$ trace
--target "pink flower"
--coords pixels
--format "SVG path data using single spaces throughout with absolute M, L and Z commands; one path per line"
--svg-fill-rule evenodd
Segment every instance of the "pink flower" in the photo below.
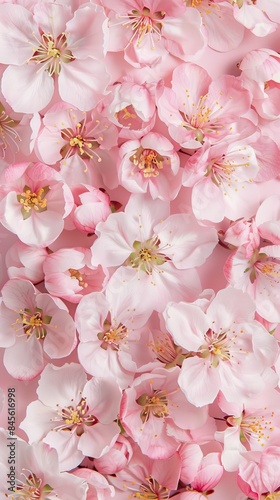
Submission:
M 237 479 L 238 485 L 245 494 L 253 500 L 271 500 L 279 498 L 280 472 L 280 448 L 277 446 L 271 446 L 265 450 L 262 454 L 257 453 L 251 454 L 248 460 L 244 460 L 240 465 Z
M 43 268 L 45 276 L 45 285 L 49 293 L 54 296 L 62 298 L 74 303 L 78 303 L 82 297 L 94 291 L 98 291 L 102 289 L 106 282 L 105 274 L 101 266 L 95 267 L 91 266 L 91 253 L 89 249 L 78 247 L 74 247 L 70 249 L 59 249 L 46 257 Z
M 33 113 L 42 109 L 51 101 L 54 91 L 54 79 L 58 79 L 58 88 L 61 99 L 72 104 L 82 110 L 88 110 L 93 108 L 101 98 L 105 87 L 110 81 L 104 65 L 101 61 L 104 57 L 107 34 L 106 19 L 103 9 L 95 4 L 88 3 L 81 6 L 72 14 L 69 6 L 53 3 L 42 3 L 35 5 L 33 14 L 22 5 L 6 4 L 0 5 L 0 29 L 1 39 L 5 39 L 5 43 L 0 46 L 0 62 L 11 65 L 5 70 L 2 81 L 2 92 L 7 101 L 16 112 Z
M 78 354 L 80 362 L 87 372 L 95 376 L 103 376 L 104 372 L 112 375 L 122 389 L 127 387 L 133 380 L 137 367 L 134 357 L 135 353 L 141 344 L 141 328 L 147 319 L 147 314 L 138 314 L 137 301 L 133 296 L 128 296 L 125 301 L 121 295 L 116 295 L 113 297 L 106 297 L 101 293 L 92 293 L 82 299 L 76 311 L 75 320 L 79 334 L 80 342 L 78 349 Z
M 183 185 L 188 186 L 193 186 L 192 193 L 192 209 L 197 219 L 209 220 L 213 222 L 220 222 L 226 217 L 232 220 L 251 215 L 251 206 L 248 202 L 248 198 L 251 193 L 251 184 L 258 174 L 259 170 L 259 165 L 254 150 L 251 146 L 235 143 L 227 144 L 222 142 L 209 147 L 203 147 L 190 157 L 185 166 Z
M 58 237 L 64 228 L 64 219 L 71 211 L 73 204 L 73 200 L 71 192 L 58 173 L 50 167 L 41 163 L 19 163 L 6 167 L 0 177 L 0 190 L 2 195 L 2 199 L 0 203 L 0 219 L 2 224 L 12 232 L 16 234 L 23 243 L 40 247 L 46 247 Z
M 231 75 L 224 75 L 213 82 L 205 69 L 195 64 L 186 63 L 180 65 L 173 71 L 172 82 L 172 89 L 165 87 L 159 95 L 158 104 L 158 110 L 160 119 L 167 124 L 171 137 L 184 148 L 197 149 L 206 141 L 212 144 L 231 134 L 234 129 L 233 124 L 239 120 L 250 108 L 250 96 L 248 91 L 244 89 L 241 81 Z
M 43 370 L 45 357 L 56 359 L 68 356 L 73 350 L 76 344 L 76 332 L 74 322 L 63 302 L 53 298 L 48 294 L 39 292 L 29 281 L 14 279 L 8 281 L 2 289 L 2 301 L 0 305 L 0 313 L 2 328 L 0 336 L 0 345 L 5 348 L 3 363 L 6 369 L 11 376 L 19 380 L 31 380 Z
M 154 85 L 142 84 L 136 84 L 131 78 L 115 84 L 111 87 L 111 92 L 104 100 L 100 106 L 103 115 L 107 117 L 111 122 L 121 128 L 119 133 L 119 137 L 129 139 L 137 139 L 148 133 L 154 126 L 156 118 L 156 109 L 154 99 Z
M 115 187 L 113 180 L 113 174 L 114 165 L 111 155 L 109 151 L 117 144 L 117 128 L 105 118 L 100 116 L 95 110 L 90 113 L 82 112 L 66 103 L 60 102 L 51 107 L 46 113 L 43 119 L 43 127 L 37 138 L 36 146 L 39 156 L 45 162 L 52 165 L 60 161 L 60 171 L 67 184 L 74 185 L 84 183 L 98 185 L 103 181 L 107 182 L 108 187 Z
M 5 109 L 2 103 L 0 102 L 0 127 L 1 132 L 0 137 L 0 159 L 8 163 L 13 163 L 15 158 L 15 154 L 19 151 L 19 144 L 21 140 L 20 136 L 18 132 L 19 125 L 19 121 L 14 119 L 7 114 Z
M 139 140 L 133 140 L 125 142 L 120 149 L 120 162 L 118 167 L 120 184 L 133 193 L 144 193 L 149 191 L 153 199 L 158 198 L 168 201 L 173 200 L 177 196 L 181 186 L 181 182 L 182 178 L 180 166 L 180 159 L 176 152 L 172 143 L 165 137 L 157 133 L 150 132 Z
M 176 431 L 183 429 L 194 429 L 200 427 L 206 422 L 207 416 L 207 407 L 199 409 L 189 403 L 178 387 L 178 376 L 180 372 L 180 368 L 176 367 L 169 370 L 159 368 L 144 374 L 136 378 L 129 388 L 124 391 L 121 403 L 120 412 L 120 418 L 122 425 L 126 431 L 140 447 L 142 452 L 153 459 L 166 459 L 173 455 L 177 450 L 180 440 L 176 438 Z
M 241 219 L 230 224 L 230 225 L 224 233 L 223 240 L 227 243 L 236 247 L 242 246 L 246 247 L 246 253 L 249 259 L 252 256 L 254 249 L 259 247 L 260 243 L 260 235 L 258 229 L 256 225 L 255 219 Z
M 186 489 L 188 493 L 183 493 L 181 497 L 179 494 L 178 498 L 185 499 L 200 499 L 199 495 L 192 497 L 191 492 L 202 493 L 203 496 L 212 493 L 214 488 L 219 482 L 223 474 L 223 467 L 220 460 L 220 453 L 210 453 L 204 456 L 200 447 L 196 444 L 183 444 L 179 450 L 182 466 L 180 480 L 187 485 Z
M 68 473 L 59 471 L 59 466 L 57 452 L 44 443 L 37 443 L 33 445 L 28 444 L 20 439 L 16 439 L 16 484 L 14 490 L 8 490 L 9 484 L 6 477 L 11 473 L 10 449 L 7 445 L 9 437 L 5 431 L 1 428 L 0 437 L 1 465 L 3 474 L 0 489 L 1 498 L 5 498 L 44 499 L 53 500 L 57 499 L 62 500 L 86 500 L 88 487 L 85 480 Z
M 135 67 L 154 66 L 170 53 L 184 60 L 202 51 L 205 45 L 205 39 L 199 13 L 194 9 L 188 12 L 175 0 L 134 0 L 118 1 L 113 4 L 108 0 L 102 0 L 102 4 L 109 9 L 109 51 L 124 51 L 124 59 Z
M 272 366 L 277 358 L 278 348 L 277 342 L 264 328 L 261 324 L 254 320 L 255 306 L 249 295 L 230 287 L 219 291 L 208 307 L 207 312 L 203 312 L 198 306 L 181 302 L 180 304 L 169 303 L 164 314 L 167 328 L 172 335 L 176 343 L 189 351 L 183 363 L 178 380 L 179 385 L 189 401 L 193 404 L 200 407 L 214 401 L 220 390 L 229 401 L 245 401 L 265 388 L 265 380 L 264 376 L 266 369 Z
M 105 192 L 90 185 L 84 184 L 79 184 L 72 188 L 72 192 L 74 196 L 75 207 L 71 215 L 73 222 L 77 229 L 88 234 L 92 234 L 95 232 L 96 226 L 100 221 L 105 221 L 112 212 L 110 198 Z
M 107 287 L 112 293 L 116 292 L 124 297 L 131 294 L 135 297 L 143 297 L 138 307 L 138 312 L 155 310 L 162 311 L 168 301 L 183 298 L 194 300 L 199 292 L 200 287 L 197 273 L 193 268 L 202 264 L 212 252 L 217 242 L 217 235 L 215 229 L 200 226 L 191 214 L 179 214 L 169 215 L 169 204 L 160 200 L 153 200 L 145 195 L 132 195 L 123 213 L 112 213 L 104 223 L 99 223 L 96 229 L 97 238 L 92 247 L 93 258 L 91 262 L 95 265 L 100 264 L 106 267 L 119 267 L 112 276 Z
M 279 5 L 276 0 L 269 0 L 269 2 L 265 0 L 258 0 L 258 2 L 253 2 L 250 0 L 233 0 L 234 7 L 233 12 L 235 19 L 242 24 L 256 36 L 263 37 L 274 31 L 278 28 L 277 23 L 280 23 L 279 9 Z
M 117 417 L 121 394 L 120 390 L 112 378 L 95 378 L 88 381 L 85 373 L 79 364 L 71 363 L 59 367 L 49 364 L 45 368 L 40 377 L 37 393 L 39 399 L 28 404 L 26 418 L 20 423 L 20 428 L 24 430 L 28 436 L 30 443 L 38 442 L 42 440 L 57 450 L 60 464 L 60 470 L 69 470 L 79 465 L 84 456 L 99 457 L 106 453 L 115 442 L 119 433 L 119 427 L 114 421 Z
M 73 475 L 86 480 L 88 485 L 88 489 L 87 493 L 86 500 L 110 500 L 110 498 L 115 497 L 115 491 L 113 486 L 110 486 L 108 482 L 105 477 L 101 474 L 95 471 L 85 468 L 77 468 L 72 471 Z
M 250 52 L 244 57 L 239 66 L 244 80 L 244 85 L 250 90 L 253 95 L 253 99 L 252 104 L 260 116 L 267 120 L 274 120 L 279 117 L 280 109 L 279 102 L 280 80 L 279 76 L 280 68 L 280 58 L 278 53 L 269 49 L 258 49 Z
M 237 470 L 240 463 L 242 463 L 244 454 L 248 450 L 261 451 L 265 450 L 268 446 L 278 445 L 280 436 L 280 393 L 270 387 L 271 383 L 276 378 L 272 376 L 272 380 L 267 380 L 265 391 L 252 398 L 244 404 L 240 402 L 234 403 L 228 403 L 222 395 L 219 396 L 219 406 L 226 415 L 225 420 L 228 426 L 225 430 L 216 432 L 215 439 L 224 443 L 224 450 L 222 453 L 222 461 L 223 465 L 227 471 L 232 471 Z
M 7 271 L 9 278 L 19 278 L 28 280 L 35 284 L 44 280 L 43 264 L 48 254 L 46 248 L 39 248 L 26 245 L 18 240 L 17 242 L 8 249 L 5 261 L 6 261 Z
M 217 51 L 222 52 L 227 52 L 239 46 L 242 41 L 244 33 L 244 27 L 233 17 L 233 6 L 223 1 L 215 0 L 191 0 L 184 0 L 187 7 L 194 8 L 199 12 L 202 18 L 203 25 L 206 29 L 208 41 L 208 46 Z
M 133 447 L 133 456 L 128 466 L 116 474 L 116 477 L 112 476 L 109 479 L 110 483 L 114 485 L 116 491 L 115 495 L 118 500 L 126 500 L 130 497 L 137 498 L 164 500 L 168 499 L 171 492 L 177 490 L 181 467 L 181 461 L 178 453 L 173 454 L 169 459 L 155 460 L 147 456 L 142 454 L 138 446 L 134 442 Z
M 253 253 L 248 254 L 246 247 L 240 247 L 228 257 L 225 263 L 224 270 L 224 274 L 228 282 L 234 287 L 247 293 L 254 299 L 257 313 L 266 320 L 272 323 L 280 321 L 280 306 L 279 302 L 280 292 L 279 280 L 280 272 L 280 245 L 269 245 L 254 249 Z
M 105 454 L 102 457 L 94 459 L 94 466 L 97 470 L 99 472 L 103 474 L 115 474 L 127 467 L 131 459 L 133 454 L 132 447 L 129 440 L 120 434 L 117 440 L 112 448 Z

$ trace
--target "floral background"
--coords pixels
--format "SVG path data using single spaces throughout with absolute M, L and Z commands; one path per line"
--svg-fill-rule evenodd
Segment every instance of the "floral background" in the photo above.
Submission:
M 238 500 L 275 500 L 280 497 L 280 400 L 279 389 L 280 258 L 279 109 L 280 105 L 279 0 L 100 0 L 88 3 L 77 0 L 45 1 L 21 0 L 0 3 L 0 211 L 1 265 L 0 342 L 1 352 L 0 415 L 0 498 L 23 499 L 100 500 L 115 499 Z M 6 444 L 16 436 L 15 483 L 11 483 L 11 448 Z M 15 425 L 15 436 L 8 427 L 12 421 Z

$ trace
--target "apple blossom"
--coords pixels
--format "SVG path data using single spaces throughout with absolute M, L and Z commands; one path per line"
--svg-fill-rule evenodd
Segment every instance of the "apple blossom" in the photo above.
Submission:
M 228 403 L 222 394 L 218 397 L 218 402 L 221 409 L 226 414 L 224 418 L 228 428 L 222 431 L 217 431 L 215 435 L 215 439 L 224 443 L 224 450 L 221 457 L 224 468 L 229 471 L 237 470 L 239 465 L 243 460 L 243 455 L 247 450 L 260 451 L 265 450 L 268 446 L 278 445 L 280 436 L 280 394 L 274 389 L 270 389 L 268 381 L 265 391 L 254 397 L 244 404 L 240 402 L 234 403 Z
M 177 489 L 181 467 L 181 461 L 178 453 L 173 454 L 170 458 L 166 459 L 156 460 L 152 459 L 146 455 L 142 454 L 138 446 L 134 442 L 133 447 L 133 455 L 128 467 L 117 473 L 115 477 L 113 476 L 108 477 L 109 482 L 115 487 L 117 500 L 128 500 L 132 498 L 140 498 L 155 500 L 165 500 L 169 498 L 172 491 Z
M 74 303 L 78 303 L 83 296 L 92 292 L 102 290 L 106 282 L 106 275 L 101 267 L 102 266 L 94 267 L 91 264 L 91 253 L 88 248 L 74 247 L 70 249 L 60 249 L 47 256 L 44 262 L 43 269 L 45 277 L 45 287 L 52 296 L 59 297 Z
M 113 210 L 113 206 L 107 193 L 88 184 L 78 184 L 71 188 L 74 198 L 74 208 L 71 214 L 71 217 L 75 226 L 78 230 L 88 234 L 92 234 L 95 232 L 96 226 L 99 222 L 106 220 Z
M 61 177 L 55 170 L 45 164 L 24 162 L 10 165 L 5 168 L 0 176 L 0 220 L 4 227 L 16 234 L 23 243 L 40 247 L 46 247 L 58 237 L 64 228 L 64 219 L 70 212 L 73 206 L 73 198 L 70 190 Z
M 242 41 L 244 34 L 244 27 L 234 18 L 232 5 L 223 1 L 195 0 L 184 0 L 187 7 L 197 9 L 200 14 L 207 33 L 208 46 L 220 52 L 227 52 L 239 46 Z
M 169 370 L 158 368 L 148 373 L 143 374 L 136 378 L 129 388 L 124 391 L 120 408 L 120 418 L 122 425 L 128 434 L 137 442 L 143 453 L 154 459 L 165 459 L 171 457 L 177 450 L 179 443 L 179 439 L 176 439 L 176 431 L 182 429 L 196 429 L 202 426 L 207 420 L 207 409 L 206 405 L 203 409 L 198 409 L 187 401 L 183 393 L 178 386 L 178 376 L 180 372 L 180 368 L 176 367 Z
M 178 384 L 190 402 L 199 407 L 213 402 L 220 390 L 228 400 L 235 402 L 241 399 L 245 401 L 263 390 L 265 386 L 264 371 L 272 366 L 277 358 L 278 348 L 277 342 L 265 329 L 261 324 L 254 320 L 255 306 L 249 295 L 230 287 L 218 292 L 216 296 L 210 303 L 205 314 L 198 306 L 182 302 L 178 303 L 169 303 L 164 313 L 167 328 L 177 344 L 188 350 L 178 378 Z
M 240 464 L 237 479 L 238 485 L 245 494 L 253 500 L 277 500 L 279 497 L 280 475 L 279 461 L 280 453 L 280 448 L 277 446 L 271 446 L 265 450 L 262 454 L 256 452 L 249 455 L 247 460 L 245 460 Z
M 106 453 L 115 442 L 119 434 L 118 424 L 114 421 L 117 417 L 120 401 L 121 393 L 115 381 L 111 377 L 101 378 L 93 378 L 87 381 L 87 377 L 81 366 L 75 362 L 59 367 L 49 364 L 45 368 L 41 374 L 37 390 L 38 400 L 34 401 L 28 405 L 25 419 L 20 423 L 20 428 L 24 430 L 28 436 L 30 443 L 34 443 L 42 440 L 57 450 L 59 458 L 60 470 L 69 470 L 79 465 L 84 456 L 99 457 Z
M 34 14 L 21 5 L 5 4 L 0 4 L 0 36 L 2 41 L 0 51 L 0 63 L 11 65 L 5 70 L 2 80 L 2 92 L 7 101 L 16 112 L 33 113 L 42 109 L 51 101 L 54 91 L 54 76 L 58 81 L 58 88 L 61 99 L 75 106 L 84 111 L 91 109 L 101 99 L 104 89 L 109 82 L 109 76 L 102 61 L 106 47 L 104 47 L 104 36 L 106 39 L 106 19 L 103 9 L 96 4 L 88 3 L 82 5 L 72 14 L 68 5 L 43 2 L 34 6 Z M 12 79 L 14 84 L 10 85 Z
M 40 293 L 28 280 L 12 279 L 7 282 L 2 289 L 2 301 L 0 305 L 0 314 L 2 329 L 0 333 L 0 345 L 5 349 L 3 361 L 5 368 L 12 377 L 21 380 L 30 380 L 37 376 L 43 369 L 46 358 L 58 359 L 68 356 L 76 346 L 76 331 L 74 322 L 63 302 L 50 296 L 46 293 Z
M 113 158 L 109 151 L 117 144 L 117 128 L 105 118 L 101 116 L 94 110 L 87 113 L 76 108 L 66 103 L 60 102 L 51 107 L 46 113 L 43 119 L 43 126 L 37 138 L 36 147 L 39 155 L 44 162 L 52 165 L 60 161 L 60 172 L 65 181 L 72 186 L 83 182 L 97 184 L 104 180 L 110 187 L 114 187 L 112 180 Z
M 241 81 L 231 75 L 224 75 L 213 82 L 204 68 L 192 63 L 184 63 L 174 69 L 172 77 L 172 88 L 164 87 L 163 91 L 159 91 L 158 104 L 158 110 L 160 119 L 168 124 L 168 130 L 171 137 L 184 148 L 191 149 L 198 149 L 205 141 L 214 144 L 232 133 L 234 129 L 233 124 L 249 110 L 251 99 L 249 93 L 243 86 Z
M 158 198 L 168 201 L 172 200 L 177 196 L 182 184 L 182 171 L 180 168 L 180 159 L 174 148 L 173 144 L 165 137 L 154 132 L 150 132 L 139 140 L 133 140 L 125 142 L 120 148 L 120 160 L 118 169 L 120 184 L 133 193 L 144 193 L 149 191 L 153 199 Z
M 108 0 L 102 0 L 102 4 L 109 10 L 109 51 L 124 51 L 124 59 L 135 67 L 155 66 L 170 53 L 184 60 L 200 52 L 205 47 L 205 38 L 199 13 L 194 9 L 188 12 L 175 0 L 135 0 L 117 1 L 113 4 Z M 184 37 L 186 31 L 188 36 Z
M 129 296 L 124 301 L 121 295 L 112 297 L 107 297 L 102 293 L 95 292 L 88 295 L 82 299 L 77 308 L 75 316 L 75 320 L 79 334 L 80 342 L 78 348 L 78 354 L 80 363 L 89 374 L 101 377 L 104 373 L 110 373 L 115 379 L 122 389 L 126 388 L 133 380 L 137 367 L 135 356 L 137 360 L 139 347 L 142 341 L 143 327 L 148 317 L 148 314 L 139 314 L 136 307 L 136 302 Z
M 58 456 L 56 450 L 43 443 L 38 443 L 31 445 L 20 439 L 16 438 L 16 448 L 15 487 L 9 486 L 7 479 L 8 474 L 11 474 L 11 466 L 14 460 L 9 453 L 11 448 L 7 446 L 9 437 L 7 432 L 1 428 L 0 433 L 1 471 L 1 475 L 0 492 L 1 498 L 9 498 L 13 500 L 29 499 L 54 500 L 87 500 L 87 494 L 88 486 L 86 480 L 69 473 L 59 471 Z
M 139 305 L 138 311 L 151 310 L 162 311 L 169 300 L 179 300 L 184 297 L 193 300 L 198 296 L 200 286 L 198 276 L 193 268 L 201 265 L 212 252 L 217 242 L 217 235 L 214 228 L 200 226 L 191 214 L 179 214 L 169 215 L 169 205 L 161 200 L 152 200 L 146 195 L 132 195 L 126 206 L 124 213 L 115 213 L 110 215 L 106 221 L 97 225 L 96 232 L 98 237 L 92 246 L 93 257 L 91 262 L 95 265 L 100 264 L 106 267 L 118 267 L 109 281 L 108 288 L 112 293 L 118 293 L 124 296 L 132 293 L 135 297 L 143 295 L 143 303 Z
M 35 284 L 44 280 L 43 264 L 48 254 L 47 248 L 39 248 L 26 245 L 20 241 L 18 241 L 8 249 L 5 261 L 6 261 L 7 271 L 9 278 L 19 278 L 28 280 Z

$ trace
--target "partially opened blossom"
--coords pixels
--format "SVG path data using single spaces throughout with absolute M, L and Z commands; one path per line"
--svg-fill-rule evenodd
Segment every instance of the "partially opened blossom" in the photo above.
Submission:
M 112 375 L 122 389 L 126 388 L 133 380 L 137 367 L 136 362 L 134 358 L 141 347 L 142 339 L 142 328 L 149 316 L 147 313 L 139 314 L 136 297 L 127 296 L 125 301 L 121 295 L 116 295 L 107 297 L 102 293 L 95 292 L 88 295 L 82 299 L 77 308 L 75 316 L 75 320 L 79 334 L 80 341 L 78 349 L 79 361 L 88 373 L 95 376 L 103 376 L 104 372 Z
M 95 291 L 102 290 L 106 282 L 106 276 L 101 266 L 96 267 L 91 265 L 91 253 L 89 249 L 80 247 L 74 247 L 70 249 L 60 249 L 47 256 L 44 262 L 43 268 L 45 277 L 45 285 L 49 293 L 53 296 L 62 298 L 74 303 L 78 303 L 83 296 Z
M 26 279 L 35 284 L 44 280 L 43 264 L 49 252 L 44 248 L 33 247 L 25 244 L 19 241 L 18 241 L 8 249 L 5 260 L 7 268 L 7 271 L 9 278 L 17 278 Z
M 156 116 L 156 111 L 154 95 L 155 91 L 155 85 L 141 84 L 134 82 L 132 78 L 128 78 L 119 83 L 115 83 L 111 88 L 109 94 L 100 105 L 103 115 L 107 117 L 111 122 L 121 128 L 119 133 L 119 137 L 129 139 L 140 138 L 151 130 L 155 124 Z
M 114 487 L 110 485 L 105 477 L 101 474 L 93 470 L 85 468 L 77 468 L 72 471 L 72 474 L 77 477 L 86 480 L 88 487 L 87 495 L 85 500 L 110 500 L 110 498 L 115 497 L 115 492 Z
M 132 195 L 123 213 L 112 213 L 105 222 L 97 224 L 96 233 L 98 237 L 91 248 L 93 253 L 92 264 L 117 268 L 109 281 L 108 289 L 123 296 L 132 294 L 143 299 L 139 303 L 139 311 L 163 310 L 169 300 L 179 300 L 184 297 L 188 300 L 195 300 L 200 291 L 200 286 L 197 273 L 194 267 L 201 266 L 212 252 L 217 242 L 216 229 L 200 226 L 191 214 L 179 214 L 169 215 L 169 204 L 160 200 L 152 200 L 146 195 Z
M 193 404 L 200 407 L 213 402 L 220 390 L 229 401 L 247 401 L 251 397 L 264 389 L 266 381 L 264 376 L 266 369 L 271 367 L 277 358 L 278 348 L 277 342 L 260 323 L 254 320 L 255 306 L 249 295 L 230 287 L 218 292 L 216 296 L 210 303 L 205 314 L 198 306 L 182 302 L 178 304 L 174 303 L 168 304 L 164 314 L 167 328 L 172 335 L 176 343 L 189 351 L 183 363 L 178 380 L 179 385 L 189 401 Z
M 131 443 L 127 438 L 120 434 L 117 440 L 111 449 L 105 454 L 102 457 L 94 459 L 94 466 L 98 472 L 105 474 L 115 474 L 125 468 L 129 463 L 133 455 Z
M 87 113 L 76 108 L 66 103 L 60 102 L 49 108 L 42 121 L 43 126 L 37 138 L 36 144 L 36 148 L 41 159 L 48 164 L 53 165 L 60 161 L 60 170 L 61 174 L 67 183 L 72 186 L 83 182 L 99 186 L 104 180 L 108 187 L 115 187 L 112 173 L 114 166 L 114 162 L 112 156 L 109 151 L 117 145 L 117 128 L 105 118 L 94 111 Z M 112 150 L 116 153 L 115 149 Z
M 113 4 L 108 0 L 102 0 L 102 4 L 109 10 L 109 43 L 108 50 L 113 52 L 124 51 L 124 59 L 136 67 L 155 66 L 170 53 L 183 60 L 187 60 L 191 56 L 195 55 L 202 51 L 206 42 L 200 15 L 195 9 L 186 12 L 183 5 L 175 0 L 135 0 L 117 1 Z
M 0 313 L 2 329 L 0 335 L 0 345 L 5 349 L 3 361 L 5 368 L 12 377 L 21 380 L 30 380 L 37 376 L 44 368 L 45 360 L 49 358 L 56 359 L 68 356 L 73 350 L 76 344 L 76 331 L 74 322 L 63 302 L 53 298 L 48 293 L 40 293 L 28 280 L 12 279 L 7 282 L 2 289 L 2 301 L 0 305 Z
M 100 6 L 90 3 L 83 4 L 72 14 L 70 7 L 62 4 L 45 2 L 35 5 L 33 13 L 23 6 L 5 3 L 0 5 L 0 35 L 1 39 L 0 62 L 10 66 L 5 70 L 2 80 L 2 93 L 7 101 L 15 111 L 29 113 L 39 111 L 49 104 L 53 96 L 56 78 L 58 82 L 58 89 L 61 99 L 85 111 L 93 108 L 101 98 L 110 78 L 102 61 L 106 50 L 106 18 L 103 10 Z
M 0 490 L 1 498 L 22 499 L 71 500 L 87 500 L 87 494 L 88 486 L 86 480 L 82 477 L 76 477 L 75 475 L 59 471 L 58 455 L 56 450 L 43 443 L 38 443 L 31 445 L 20 439 L 16 439 L 16 460 L 15 487 L 12 489 L 12 482 L 8 483 L 9 474 L 11 474 L 11 466 L 13 463 L 10 453 L 11 448 L 7 446 L 9 437 L 5 431 L 1 428 L 0 435 L 1 469 L 1 475 Z
M 93 378 L 87 381 L 87 377 L 81 366 L 77 362 L 57 367 L 48 363 L 41 375 L 37 391 L 38 399 L 28 405 L 25 419 L 21 422 L 20 427 L 27 433 L 30 443 L 35 443 L 42 440 L 57 450 L 59 458 L 60 470 L 69 470 L 79 465 L 85 456 L 94 457 L 100 457 L 114 444 L 119 434 L 119 427 L 115 421 L 118 414 L 121 392 L 115 381 L 111 377 L 101 378 Z
M 249 455 L 249 457 L 240 464 L 237 479 L 238 485 L 243 492 L 252 500 L 273 500 L 279 498 L 280 476 L 280 450 L 279 446 L 271 446 L 265 450 L 262 454 L 256 452 Z
M 213 82 L 204 68 L 192 63 L 184 63 L 174 69 L 172 79 L 172 88 L 164 87 L 163 91 L 159 92 L 158 109 L 160 119 L 168 125 L 168 130 L 172 138 L 184 148 L 197 149 L 205 142 L 214 144 L 232 133 L 234 129 L 233 125 L 249 110 L 251 101 L 249 93 L 243 86 L 240 80 L 230 75 L 224 75 Z
M 263 47 L 262 49 L 252 50 L 244 57 L 239 66 L 239 68 L 242 72 L 242 77 L 244 80 L 244 84 L 251 92 L 253 96 L 252 104 L 260 116 L 267 120 L 274 120 L 279 117 L 280 109 L 279 105 L 280 85 L 280 57 L 277 52 Z
M 185 485 L 187 492 L 177 496 L 181 500 L 195 499 L 200 500 L 200 492 L 203 499 L 205 495 L 213 493 L 215 487 L 219 482 L 223 474 L 223 468 L 219 453 L 210 453 L 204 456 L 200 447 L 196 444 L 183 444 L 178 451 L 181 459 L 182 468 L 181 469 L 180 479 Z
M 74 208 L 71 214 L 71 217 L 75 226 L 78 230 L 88 234 L 92 234 L 95 232 L 96 226 L 100 221 L 105 221 L 112 212 L 110 199 L 107 193 L 88 184 L 78 184 L 72 187 L 72 193 L 74 197 Z
M 180 429 L 196 429 L 202 426 L 207 420 L 207 406 L 200 410 L 188 402 L 185 396 L 178 386 L 178 376 L 180 372 L 180 368 L 176 367 L 169 370 L 159 368 L 136 378 L 129 388 L 124 391 L 121 403 L 120 412 L 120 418 L 122 425 L 128 434 L 137 442 L 143 453 L 156 460 L 170 457 L 177 451 L 180 440 Z M 179 433 L 176 440 L 176 434 L 177 428 Z
M 155 460 L 143 454 L 138 446 L 134 442 L 133 449 L 133 456 L 127 467 L 117 473 L 115 477 L 113 476 L 108 477 L 109 481 L 115 488 L 115 495 L 118 500 L 128 500 L 132 498 L 166 500 L 170 498 L 172 491 L 177 489 L 180 475 L 181 466 L 181 462 L 179 454 L 175 453 L 168 459 Z
M 133 193 L 141 193 L 150 192 L 153 199 L 158 198 L 168 201 L 173 200 L 178 194 L 181 187 L 182 179 L 182 169 L 180 169 L 180 160 L 172 143 L 165 137 L 157 133 L 150 132 L 139 140 L 133 140 L 125 142 L 121 147 L 119 152 L 120 158 L 118 170 L 120 184 Z
M 16 234 L 23 243 L 40 247 L 46 247 L 58 237 L 64 228 L 64 219 L 70 212 L 73 206 L 73 198 L 70 190 L 61 177 L 55 170 L 45 164 L 24 162 L 10 165 L 4 169 L 0 177 L 0 191 L 1 195 L 0 210 L 0 220 L 3 225 L 12 232 Z

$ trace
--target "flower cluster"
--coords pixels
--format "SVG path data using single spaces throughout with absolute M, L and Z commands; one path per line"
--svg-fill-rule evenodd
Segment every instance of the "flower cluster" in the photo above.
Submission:
M 39 0 L 1 0 L 0 5 L 0 242 L 10 241 L 3 255 L 0 307 L 0 346 L 3 359 L 0 393 L 0 497 L 16 500 L 136 500 L 206 500 L 275 500 L 280 498 L 280 57 L 271 36 L 280 29 L 279 0 Z M 20 388 L 18 396 L 15 478 L 12 482 L 5 416 L 7 404 L 4 379 Z M 247 45 L 251 47 L 234 61 L 235 67 L 215 75 L 207 62 Z

